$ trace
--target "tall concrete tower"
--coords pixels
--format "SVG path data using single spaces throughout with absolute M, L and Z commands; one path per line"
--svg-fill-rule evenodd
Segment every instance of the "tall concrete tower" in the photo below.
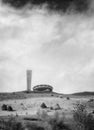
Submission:
M 32 74 L 32 70 L 27 70 L 26 74 L 27 72 L 27 92 L 30 92 L 31 90 L 31 84 Z

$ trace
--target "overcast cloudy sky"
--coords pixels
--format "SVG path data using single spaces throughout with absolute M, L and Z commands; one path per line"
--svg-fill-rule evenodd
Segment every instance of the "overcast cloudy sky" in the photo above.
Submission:
M 76 3 L 76 0 L 72 0 L 72 4 L 69 0 L 64 0 L 61 5 L 60 1 L 52 0 L 52 3 L 49 3 L 49 0 L 44 0 L 42 4 L 41 0 L 39 3 L 33 3 L 29 0 L 29 2 L 24 0 L 23 4 L 21 0 L 16 0 L 17 3 L 14 2 L 14 0 L 4 0 L 0 4 L 0 92 L 4 92 L 24 90 L 26 89 L 26 69 L 32 69 L 33 71 L 32 86 L 39 84 L 49 84 L 54 87 L 54 91 L 58 92 L 67 93 L 71 93 L 81 91 L 94 91 L 94 17 L 94 13 L 93 0 L 89 0 L 89 2 L 85 0 L 77 0 L 82 3 Z M 53 1 L 57 3 L 53 4 Z M 65 4 L 64 1 L 68 1 Z

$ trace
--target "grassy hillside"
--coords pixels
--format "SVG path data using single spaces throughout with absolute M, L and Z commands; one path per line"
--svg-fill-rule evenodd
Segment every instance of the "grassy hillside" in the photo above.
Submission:
M 82 92 L 70 94 L 64 94 L 53 92 L 48 92 L 42 93 L 44 92 L 38 93 L 40 92 L 34 92 L 32 91 L 28 93 L 27 91 L 19 91 L 19 92 L 5 93 L 0 93 L 0 101 L 4 100 L 15 99 L 24 99 L 28 98 L 41 97 L 61 97 L 59 98 L 68 97 L 72 97 L 77 96 L 75 97 L 84 96 L 94 96 L 94 92 Z
M 47 93 L 49 92 L 42 93 L 44 92 L 40 93 L 34 92 L 32 91 L 28 93 L 27 91 L 22 91 L 18 92 L 6 93 L 0 93 L 0 101 L 4 100 L 15 99 L 23 99 L 37 97 L 51 97 L 55 96 L 53 97 L 63 96 L 63 94 L 61 94 L 53 92 Z

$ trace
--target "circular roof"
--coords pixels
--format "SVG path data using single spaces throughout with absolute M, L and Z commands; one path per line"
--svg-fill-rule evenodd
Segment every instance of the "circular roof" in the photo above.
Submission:
M 40 85 L 34 86 L 33 89 L 34 90 L 44 91 L 48 89 L 52 91 L 53 89 L 53 87 L 49 85 L 42 84 Z

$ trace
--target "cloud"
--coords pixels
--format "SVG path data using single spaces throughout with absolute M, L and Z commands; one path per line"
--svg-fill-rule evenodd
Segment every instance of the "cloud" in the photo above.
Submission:
M 66 12 L 68 9 L 69 11 L 69 8 L 78 12 L 83 12 L 88 10 L 90 3 L 91 5 L 91 0 L 61 0 L 63 1 L 59 0 L 58 1 L 56 0 L 22 0 L 24 1 L 20 0 L 15 0 L 17 1 L 13 0 L 3 0 L 1 1 L 5 4 L 7 4 L 11 6 L 16 8 L 17 9 L 23 8 L 27 5 L 29 4 L 30 5 L 29 8 L 31 5 L 31 9 L 33 5 L 36 6 L 40 6 L 44 4 L 47 4 L 47 7 L 51 10 L 61 11 Z
M 94 62 L 94 37 L 93 39 L 94 33 L 94 19 L 93 15 L 90 15 L 90 11 L 87 13 L 74 13 L 68 14 L 67 12 L 62 14 L 55 11 L 52 12 L 44 6 L 39 7 L 35 7 L 35 6 L 31 9 L 27 6 L 18 10 L 6 5 L 2 4 L 0 6 L 0 76 L 0 91 L 15 91 L 22 90 L 26 89 L 26 69 L 32 69 L 33 73 L 32 86 L 43 83 L 44 84 L 49 84 L 53 86 L 55 91 L 60 92 L 67 93 L 71 93 L 79 91 L 89 91 L 89 90 L 93 91 L 93 87 L 94 83 L 93 80 L 94 70 L 93 66 Z

